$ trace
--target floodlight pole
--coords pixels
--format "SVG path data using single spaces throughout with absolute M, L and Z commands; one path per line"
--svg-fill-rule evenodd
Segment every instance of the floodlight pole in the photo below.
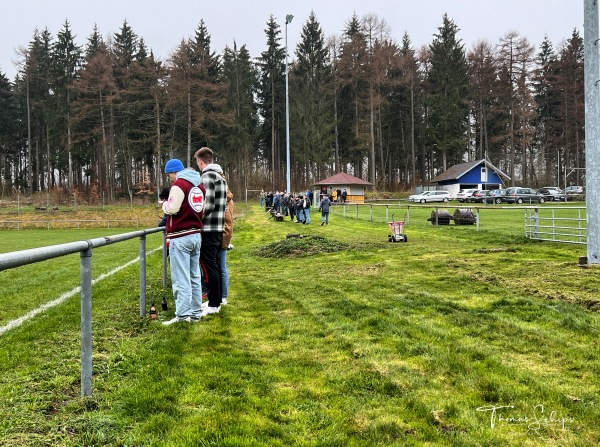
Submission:
M 587 230 L 587 264 L 600 264 L 600 205 L 598 199 L 600 195 L 600 96 L 599 33 L 599 12 L 597 0 L 584 0 L 584 80 L 585 102 L 585 138 L 586 160 L 586 208 Z
M 293 20 L 293 15 L 290 14 L 286 15 L 285 28 L 285 58 L 286 102 L 286 160 L 287 164 L 286 173 L 286 190 L 289 194 L 291 191 L 290 168 L 290 141 L 289 118 L 289 92 L 288 69 L 288 54 L 287 31 L 288 24 Z

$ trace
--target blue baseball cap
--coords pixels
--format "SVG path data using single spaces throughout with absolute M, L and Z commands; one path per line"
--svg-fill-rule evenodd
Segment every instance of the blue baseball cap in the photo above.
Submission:
M 167 174 L 181 171 L 185 169 L 183 164 L 180 160 L 176 159 L 171 159 L 166 163 L 164 172 Z

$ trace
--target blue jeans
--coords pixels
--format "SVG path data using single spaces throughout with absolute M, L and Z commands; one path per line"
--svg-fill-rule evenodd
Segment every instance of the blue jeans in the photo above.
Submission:
M 298 211 L 297 209 L 297 221 L 300 222 L 304 221 L 305 217 L 304 216 L 304 211 L 303 209 L 299 209 Z
M 306 208 L 308 209 L 304 209 L 304 212 L 306 224 L 310 224 L 310 208 Z
M 325 224 L 329 224 L 328 223 L 329 212 L 322 212 L 321 219 L 322 222 L 325 222 Z
M 173 294 L 175 302 L 175 313 L 178 318 L 194 317 L 200 317 L 201 311 L 201 298 L 202 294 L 201 283 L 200 262 L 201 234 L 194 234 L 186 236 L 170 239 L 169 253 L 172 285 Z
M 228 297 L 228 288 L 229 276 L 227 264 L 227 249 L 222 249 L 220 257 L 222 277 L 222 298 L 225 299 Z

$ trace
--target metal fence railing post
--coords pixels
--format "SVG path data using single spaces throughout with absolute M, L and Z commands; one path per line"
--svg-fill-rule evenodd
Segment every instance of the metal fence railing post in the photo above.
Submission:
M 168 252 L 166 240 L 166 235 L 167 234 L 163 233 L 162 248 L 163 246 L 162 255 L 162 282 L 163 288 L 167 288 L 167 272 Z
M 80 291 L 81 325 L 80 331 L 81 337 L 81 396 L 88 396 L 92 394 L 92 270 L 92 249 L 110 244 L 125 241 L 136 237 L 140 237 L 140 308 L 141 316 L 145 315 L 146 301 L 146 235 L 164 231 L 164 226 L 152 229 L 114 235 L 88 240 L 5 253 L 0 253 L 0 271 L 80 252 Z M 166 269 L 166 262 L 163 262 L 163 269 Z
M 80 294 L 81 308 L 81 396 L 91 396 L 92 392 L 92 276 L 91 272 L 92 258 L 92 245 L 88 242 L 89 245 L 87 249 L 80 252 L 80 284 L 81 290 Z
M 146 235 L 142 234 L 139 239 L 140 241 L 139 247 L 140 255 L 140 313 L 140 317 L 144 317 L 146 314 Z

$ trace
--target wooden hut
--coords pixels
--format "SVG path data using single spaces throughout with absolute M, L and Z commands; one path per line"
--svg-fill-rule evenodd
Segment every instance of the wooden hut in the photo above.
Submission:
M 342 172 L 322 180 L 314 184 L 315 192 L 319 191 L 319 198 L 322 198 L 326 194 L 332 195 L 335 190 L 338 194 L 346 191 L 346 199 L 345 203 L 364 203 L 365 189 L 366 188 L 374 185 L 373 184 L 364 180 Z M 338 203 L 342 203 L 341 198 Z

